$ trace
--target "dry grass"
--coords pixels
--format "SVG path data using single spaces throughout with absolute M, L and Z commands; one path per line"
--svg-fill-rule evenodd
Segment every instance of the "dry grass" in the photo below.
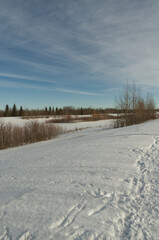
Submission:
M 22 127 L 16 126 L 15 126 L 11 124 L 5 124 L 2 122 L 0 122 L 0 149 L 4 149 L 14 147 L 23 145 L 36 142 L 47 140 L 51 139 L 57 136 L 61 133 L 62 133 L 62 128 L 58 127 L 53 124 L 38 123 L 37 121 L 32 121 L 27 123 Z
M 82 117 L 76 116 L 74 117 L 70 115 L 63 116 L 60 118 L 51 119 L 46 121 L 46 123 L 68 123 L 83 122 L 94 121 L 105 120 L 112 119 L 116 119 L 116 117 L 111 115 L 105 114 L 92 114 L 94 115 L 86 116 L 80 116 Z
M 32 116 L 22 116 L 21 118 L 25 120 L 31 120 L 29 119 L 35 120 L 41 118 L 48 118 L 51 116 L 45 115 L 36 115 L 38 116 L 34 115 Z

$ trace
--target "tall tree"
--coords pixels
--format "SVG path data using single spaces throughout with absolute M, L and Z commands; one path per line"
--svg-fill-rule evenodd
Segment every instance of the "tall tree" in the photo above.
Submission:
M 12 116 L 17 116 L 17 108 L 15 104 L 14 103 L 12 110 Z
M 48 109 L 49 108 L 45 107 L 45 115 L 48 115 Z
M 23 107 L 21 105 L 19 112 L 19 116 L 23 116 L 24 112 Z
M 7 117 L 9 116 L 9 107 L 7 103 L 6 105 L 4 113 L 4 116 Z
M 49 115 L 51 115 L 52 111 L 51 106 L 49 106 Z

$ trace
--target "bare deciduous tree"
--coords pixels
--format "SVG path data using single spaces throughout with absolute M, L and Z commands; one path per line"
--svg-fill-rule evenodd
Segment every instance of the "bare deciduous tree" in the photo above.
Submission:
M 121 127 L 135 124 L 143 122 L 155 118 L 155 102 L 152 95 L 148 94 L 145 100 L 141 94 L 141 89 L 136 86 L 133 81 L 133 83 L 134 84 L 130 85 L 127 83 L 124 87 L 122 92 L 116 99 L 116 108 L 120 111 L 120 115 L 115 123 L 115 127 Z

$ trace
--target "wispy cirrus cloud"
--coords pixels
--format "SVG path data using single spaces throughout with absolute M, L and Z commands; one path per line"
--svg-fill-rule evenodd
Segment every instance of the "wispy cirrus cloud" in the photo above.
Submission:
M 6 20 L 1 32 L 5 33 L 8 28 L 7 34 L 9 43 L 13 37 L 11 47 L 19 46 L 27 50 L 31 51 L 34 56 L 38 51 L 45 60 L 48 56 L 52 62 L 55 57 L 59 64 L 65 64 L 71 68 L 71 64 L 81 66 L 83 71 L 90 73 L 100 73 L 113 76 L 113 78 L 122 77 L 137 78 L 138 72 L 140 76 L 139 79 L 143 76 L 142 82 L 149 74 L 147 70 L 143 71 L 144 66 L 149 65 L 149 71 L 154 71 L 154 62 L 158 63 L 157 40 L 159 36 L 158 25 L 158 13 L 159 5 L 157 1 L 149 2 L 151 1 L 127 1 L 123 0 L 119 2 L 113 1 L 101 1 L 100 3 L 95 1 L 83 1 L 79 4 L 74 1 L 61 1 L 60 5 L 58 1 L 50 2 L 47 7 L 44 1 L 39 1 L 39 5 L 36 4 L 30 5 L 31 1 L 23 1 L 14 8 L 12 3 L 7 4 L 3 3 L 2 19 Z M 40 66 L 38 59 L 35 59 L 35 63 Z M 24 58 L 20 54 L 19 58 Z M 36 15 L 34 12 L 36 7 Z
M 44 79 L 36 78 L 25 75 L 12 74 L 8 73 L 0 72 L 0 79 L 2 78 L 17 79 L 25 80 L 30 81 L 35 81 L 47 83 L 52 83 L 57 81 L 55 81 Z
M 56 90 L 60 91 L 61 92 L 70 93 L 74 94 L 85 95 L 90 96 L 88 95 L 93 96 L 100 96 L 104 94 L 99 94 L 91 92 L 79 91 L 78 90 L 66 89 L 57 88 Z
M 128 79 L 135 82 L 146 86 L 159 87 L 159 51 L 158 47 L 159 31 L 158 25 L 159 19 L 159 2 L 156 0 L 152 1 L 146 0 L 137 1 L 123 0 L 119 1 L 111 0 L 90 0 L 72 1 L 74 0 L 49 1 L 39 0 L 38 3 L 30 0 L 26 1 L 22 0 L 18 1 L 1 0 L 0 5 L 2 10 L 0 13 L 0 32 L 1 36 L 0 43 L 0 72 L 8 74 L 8 78 L 12 79 L 16 76 L 25 80 L 27 85 L 32 80 L 37 80 L 37 86 L 41 87 L 38 81 L 55 83 L 55 88 L 65 89 L 71 92 L 69 89 L 79 89 L 76 91 L 97 94 L 102 94 L 104 86 L 108 89 L 113 89 L 116 83 L 117 87 Z M 99 87 L 95 87 L 98 83 Z M 85 91 L 82 90 L 85 86 Z
M 23 83 L 22 83 L 11 81 L 4 79 L 0 79 L 0 87 L 15 88 L 35 89 L 36 90 L 48 91 L 51 92 L 49 91 L 55 92 L 68 93 L 78 95 L 95 96 L 100 96 L 103 94 L 92 93 L 94 92 L 79 91 L 75 89 L 71 89 L 59 88 L 51 86 L 47 87 L 48 86 L 41 86 Z

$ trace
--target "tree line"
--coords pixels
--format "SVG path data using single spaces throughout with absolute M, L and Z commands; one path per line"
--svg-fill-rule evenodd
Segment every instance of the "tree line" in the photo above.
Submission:
M 6 103 L 5 109 L 0 111 L 0 116 L 2 117 L 19 116 L 24 117 L 31 116 L 35 117 L 38 116 L 61 115 L 68 115 L 66 116 L 75 115 L 87 115 L 110 114 L 114 113 L 118 114 L 116 125 L 116 127 L 126 126 L 134 124 L 141 123 L 148 120 L 156 118 L 156 108 L 154 99 L 152 95 L 148 93 L 145 97 L 141 93 L 141 89 L 133 83 L 132 85 L 126 84 L 121 93 L 116 99 L 116 104 L 115 108 L 94 108 L 90 107 L 86 108 L 81 108 L 83 107 L 76 108 L 72 106 L 66 106 L 62 108 L 54 107 L 49 106 L 42 109 L 25 109 L 21 106 L 18 110 L 15 103 L 12 108 Z
M 14 107 L 10 107 L 7 103 L 4 110 L 0 110 L 0 115 L 1 117 L 22 116 L 20 117 L 27 116 L 40 116 L 59 115 L 85 115 L 100 114 L 104 114 L 120 112 L 120 110 L 112 108 L 91 108 L 93 107 L 83 108 L 81 107 L 77 108 L 70 106 L 66 106 L 62 108 L 54 107 L 48 106 L 50 107 L 45 107 L 42 109 L 29 109 L 25 108 L 25 110 L 22 106 L 19 108 L 18 109 L 15 103 L 13 106 Z

